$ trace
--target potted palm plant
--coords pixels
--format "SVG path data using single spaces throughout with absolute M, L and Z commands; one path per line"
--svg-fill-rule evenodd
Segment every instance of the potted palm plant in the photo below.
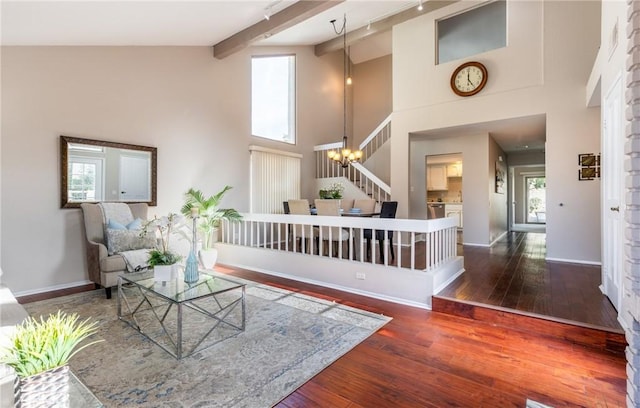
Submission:
M 199 253 L 201 264 L 207 269 L 212 269 L 215 265 L 217 257 L 217 251 L 213 246 L 221 220 L 225 220 L 236 222 L 242 219 L 241 213 L 234 209 L 223 209 L 219 208 L 220 202 L 225 194 L 233 187 L 227 185 L 222 190 L 215 194 L 208 197 L 200 190 L 191 188 L 184 194 L 185 202 L 181 210 L 182 214 L 188 217 L 198 217 L 197 224 L 197 229 L 201 232 L 202 242 L 202 247 Z
M 97 322 L 80 321 L 77 314 L 68 315 L 58 310 L 58 314 L 51 314 L 46 320 L 42 317 L 38 320 L 31 317 L 27 318 L 22 324 L 18 325 L 9 337 L 9 341 L 2 351 L 0 361 L 12 367 L 18 376 L 19 380 L 18 389 L 15 397 L 16 405 L 25 407 L 40 406 L 67 406 L 69 397 L 68 386 L 69 360 L 77 353 L 83 349 L 102 340 L 93 341 L 80 346 L 84 340 L 96 333 L 97 329 Z

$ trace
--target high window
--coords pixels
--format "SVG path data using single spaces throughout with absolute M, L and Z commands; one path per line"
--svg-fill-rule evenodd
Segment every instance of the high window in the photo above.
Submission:
M 289 143 L 295 145 L 295 56 L 291 55 L 283 56 L 253 56 L 252 61 L 252 135 Z
M 437 36 L 438 40 L 436 62 L 438 64 L 468 57 L 477 54 L 506 46 L 507 6 L 505 0 L 499 0 L 445 19 L 439 20 L 437 24 Z

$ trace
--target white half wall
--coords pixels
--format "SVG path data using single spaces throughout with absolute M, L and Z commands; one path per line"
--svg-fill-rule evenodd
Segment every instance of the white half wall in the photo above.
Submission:
M 458 257 L 440 266 L 436 271 L 430 272 L 362 263 L 280 251 L 276 252 L 268 249 L 218 243 L 218 262 L 228 265 L 257 271 L 287 278 L 320 285 L 362 295 L 423 308 L 431 309 L 431 297 L 457 276 L 463 272 L 463 264 L 462 257 Z M 364 273 L 365 279 L 357 279 L 356 274 Z

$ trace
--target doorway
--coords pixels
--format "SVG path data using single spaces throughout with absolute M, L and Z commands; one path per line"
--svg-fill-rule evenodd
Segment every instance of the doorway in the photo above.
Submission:
M 540 164 L 531 164 L 510 166 L 509 170 L 510 180 L 510 188 L 509 192 L 511 200 L 510 213 L 510 231 L 533 232 L 546 232 L 546 174 L 545 163 Z
M 525 190 L 526 198 L 525 202 L 526 210 L 526 223 L 531 224 L 546 224 L 546 178 L 543 176 L 526 176 L 525 179 L 526 192 Z

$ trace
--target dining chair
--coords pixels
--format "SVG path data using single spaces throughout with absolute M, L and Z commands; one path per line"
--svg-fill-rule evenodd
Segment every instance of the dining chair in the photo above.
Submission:
M 293 232 L 289 237 L 294 237 L 299 245 L 298 249 L 301 253 L 302 239 L 304 234 L 305 246 L 305 252 L 308 252 L 308 242 L 310 238 L 314 238 L 317 234 L 317 229 L 310 230 L 308 226 L 297 224 L 293 224 Z M 309 203 L 307 199 L 291 199 L 293 200 L 288 200 L 285 210 L 288 206 L 289 214 L 304 215 L 311 215 Z
M 352 199 L 340 199 L 340 208 L 345 212 L 351 210 L 354 206 L 354 200 Z
M 328 242 L 330 238 L 335 249 L 331 254 L 338 254 L 338 245 L 347 242 L 347 256 L 349 256 L 349 243 L 350 235 L 349 231 L 340 227 L 333 227 L 323 226 L 319 228 L 319 233 L 318 237 L 321 237 L 323 241 L 327 241 L 327 246 L 324 248 L 330 249 L 331 247 Z M 340 205 L 339 200 L 327 199 L 316 199 L 315 204 L 318 216 L 340 216 Z
M 398 204 L 398 201 L 386 201 L 382 203 L 380 214 L 380 218 L 395 218 Z M 384 230 L 375 230 L 375 238 L 379 243 L 379 253 L 383 264 L 385 262 L 384 239 L 385 241 Z M 366 252 L 367 260 L 370 260 L 371 254 L 371 240 L 373 236 L 371 229 L 365 229 L 363 232 L 363 236 L 366 240 Z M 389 246 L 393 263 L 395 256 L 393 242 L 393 238 L 394 232 L 390 229 L 387 233 L 387 239 L 389 239 Z
M 358 199 L 354 200 L 353 208 L 358 208 L 360 209 L 362 213 L 373 213 L 375 212 L 376 200 L 372 199 Z

